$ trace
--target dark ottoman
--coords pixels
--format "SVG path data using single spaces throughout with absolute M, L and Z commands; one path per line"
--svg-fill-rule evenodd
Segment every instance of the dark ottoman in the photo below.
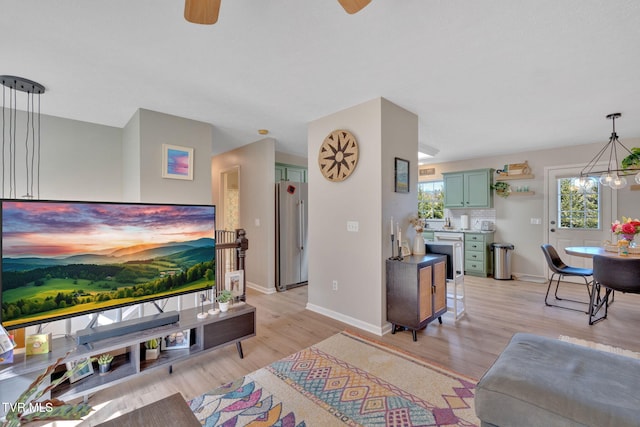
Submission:
M 483 376 L 476 387 L 475 410 L 483 426 L 518 427 L 535 426 L 546 427 L 583 426 L 606 427 L 640 427 L 640 394 L 637 389 L 640 385 L 640 360 L 588 348 L 554 339 L 519 332 L 513 336 L 510 342 L 493 365 Z

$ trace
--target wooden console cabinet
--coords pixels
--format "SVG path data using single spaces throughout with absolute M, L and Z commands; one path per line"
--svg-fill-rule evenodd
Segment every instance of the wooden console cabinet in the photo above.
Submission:
M 51 396 L 63 400 L 68 400 L 94 393 L 102 389 L 124 382 L 136 376 L 162 368 L 172 370 L 174 364 L 203 353 L 231 344 L 236 343 L 240 357 L 243 357 L 240 342 L 256 335 L 256 308 L 244 302 L 231 307 L 228 312 L 211 315 L 202 320 L 197 319 L 198 308 L 187 309 L 180 312 L 180 320 L 174 324 L 158 327 L 78 346 L 73 336 L 53 339 L 53 351 L 47 354 L 27 356 L 23 353 L 14 355 L 14 363 L 9 365 L 0 365 L 0 397 L 2 402 L 13 402 L 29 383 L 39 375 L 58 358 L 64 356 L 69 350 L 73 351 L 65 360 L 66 362 L 79 361 L 105 353 L 115 354 L 111 371 L 99 376 L 97 366 L 94 374 L 73 383 L 65 382 L 52 390 Z M 190 347 L 162 351 L 158 359 L 146 360 L 144 344 L 148 339 L 165 337 L 173 333 L 189 330 Z
M 406 257 L 401 261 L 393 260 L 386 260 L 386 273 L 387 319 L 392 325 L 393 334 L 398 326 L 412 331 L 413 341 L 417 341 L 417 330 L 424 328 L 429 323 L 437 318 L 442 323 L 441 315 L 447 311 L 446 278 L 446 255 L 429 254 Z

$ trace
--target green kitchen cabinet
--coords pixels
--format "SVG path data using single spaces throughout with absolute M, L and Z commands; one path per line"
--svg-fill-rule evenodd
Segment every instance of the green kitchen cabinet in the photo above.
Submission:
M 464 208 L 464 173 L 460 172 L 461 173 L 447 173 L 443 174 L 444 208 Z
M 494 239 L 494 233 L 477 233 L 465 232 L 464 251 L 465 255 L 464 266 L 465 274 L 477 276 L 486 277 L 492 273 L 492 263 L 491 245 Z
M 444 189 L 444 208 L 493 208 L 493 192 L 491 191 L 492 169 L 480 169 L 476 170 L 448 173 L 443 173 Z

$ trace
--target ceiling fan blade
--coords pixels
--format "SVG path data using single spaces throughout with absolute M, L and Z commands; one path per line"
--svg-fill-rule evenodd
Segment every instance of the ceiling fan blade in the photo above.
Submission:
M 369 4 L 372 0 L 338 0 L 347 13 L 353 14 L 358 12 Z
M 210 25 L 217 23 L 221 1 L 222 0 L 185 0 L 184 16 L 186 20 L 192 23 Z

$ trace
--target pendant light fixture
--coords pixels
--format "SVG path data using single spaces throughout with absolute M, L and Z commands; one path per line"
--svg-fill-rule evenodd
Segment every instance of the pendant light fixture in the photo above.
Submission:
M 627 186 L 627 180 L 626 176 L 631 175 L 633 171 L 622 169 L 618 160 L 618 152 L 619 150 L 624 158 L 626 156 L 632 152 L 619 141 L 615 128 L 615 120 L 621 117 L 621 113 L 613 113 L 606 116 L 606 118 L 612 120 L 612 132 L 608 142 L 605 145 L 587 165 L 582 169 L 578 183 L 579 186 L 584 188 L 591 187 L 593 182 L 592 177 L 597 178 L 602 186 L 606 185 L 614 189 L 621 189 Z M 640 172 L 635 177 L 636 182 L 640 183 Z M 607 163 L 600 163 L 601 159 Z
M 2 93 L 2 198 L 39 198 L 40 141 L 40 95 L 45 92 L 44 86 L 36 82 L 21 77 L 2 75 L 0 81 L 3 85 Z M 18 121 L 18 101 L 21 92 L 26 94 L 25 99 L 20 101 L 20 110 L 24 112 L 24 120 L 22 116 Z M 26 192 L 18 197 L 18 181 L 24 180 Z M 18 173 L 22 160 L 17 159 L 23 155 L 25 168 L 24 179 L 22 172 Z

